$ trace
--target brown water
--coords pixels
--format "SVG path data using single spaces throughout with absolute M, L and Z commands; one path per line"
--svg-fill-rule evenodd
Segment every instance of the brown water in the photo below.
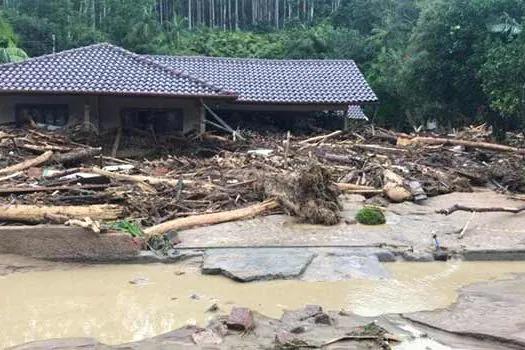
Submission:
M 34 340 L 68 337 L 93 337 L 110 344 L 115 344 L 137 340 L 167 332 L 189 323 L 205 324 L 212 315 L 204 311 L 215 302 L 225 313 L 235 304 L 246 306 L 271 317 L 280 317 L 283 310 L 297 308 L 307 304 L 320 304 L 326 309 L 336 310 L 343 309 L 369 316 L 385 313 L 411 312 L 446 307 L 455 301 L 458 288 L 476 282 L 505 277 L 512 273 L 525 273 L 525 262 L 452 262 L 447 263 L 396 263 L 386 264 L 394 278 L 385 281 L 357 280 L 318 283 L 295 281 L 279 281 L 239 284 L 219 276 L 202 276 L 193 268 L 181 265 L 107 265 L 61 270 L 29 272 L 0 277 L 0 326 L 0 348 Z M 140 281 L 136 284 L 130 284 L 131 280 Z M 198 299 L 190 298 L 194 294 Z

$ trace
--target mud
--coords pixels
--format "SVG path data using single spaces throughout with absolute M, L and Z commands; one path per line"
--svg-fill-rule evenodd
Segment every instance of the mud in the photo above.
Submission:
M 501 278 L 513 273 L 525 273 L 525 263 L 485 262 L 411 263 L 385 263 L 391 278 L 384 280 L 357 278 L 351 280 L 328 282 L 311 282 L 292 280 L 240 284 L 220 276 L 204 276 L 199 273 L 200 266 L 190 261 L 175 265 L 101 265 L 70 268 L 58 265 L 56 269 L 12 274 L 0 277 L 0 287 L 3 296 L 0 300 L 1 348 L 27 342 L 53 338 L 90 337 L 107 344 L 119 344 L 159 335 L 188 324 L 204 325 L 217 314 L 205 310 L 217 303 L 220 313 L 228 313 L 233 305 L 241 305 L 272 318 L 280 318 L 284 310 L 296 309 L 308 304 L 318 304 L 329 310 L 344 310 L 371 317 L 391 313 L 407 313 L 447 307 L 456 301 L 458 289 L 471 283 Z

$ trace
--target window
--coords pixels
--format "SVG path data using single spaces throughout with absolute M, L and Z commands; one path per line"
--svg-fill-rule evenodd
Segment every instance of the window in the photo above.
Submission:
M 130 108 L 121 110 L 121 117 L 124 128 L 133 128 L 140 129 L 145 131 L 153 128 L 156 134 L 165 134 L 179 132 L 183 132 L 183 114 L 181 109 L 133 109 Z
M 67 104 L 18 104 L 15 109 L 15 121 L 19 124 L 24 124 L 32 120 L 36 123 L 39 124 L 55 126 L 63 126 L 68 122 L 69 112 L 69 108 Z

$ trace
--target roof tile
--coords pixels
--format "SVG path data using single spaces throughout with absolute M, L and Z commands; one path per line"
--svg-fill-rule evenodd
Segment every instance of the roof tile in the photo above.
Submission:
M 377 97 L 367 83 L 354 61 L 348 60 L 282 60 L 231 58 L 172 56 L 148 56 L 155 60 L 174 68 L 181 69 L 214 85 L 230 91 L 236 91 L 239 95 L 238 101 L 242 102 L 263 103 L 294 103 L 357 104 L 377 101 Z
M 103 43 L 34 58 L 22 62 L 0 65 L 0 91 L 82 93 L 120 94 L 141 95 L 196 95 L 231 96 L 233 94 L 186 74 L 182 74 L 178 71 L 152 60 L 145 56 L 138 55 L 107 43 Z

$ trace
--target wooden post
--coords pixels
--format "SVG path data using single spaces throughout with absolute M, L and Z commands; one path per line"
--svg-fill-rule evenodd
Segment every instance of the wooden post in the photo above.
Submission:
M 199 133 L 202 134 L 206 132 L 206 121 L 205 123 L 206 117 L 206 109 L 202 106 L 200 106 L 199 109 Z

